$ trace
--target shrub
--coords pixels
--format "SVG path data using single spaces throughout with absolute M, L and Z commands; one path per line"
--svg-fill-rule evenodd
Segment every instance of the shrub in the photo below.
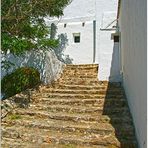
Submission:
M 3 100 L 5 98 L 6 98 L 10 97 L 25 90 L 29 88 L 33 88 L 35 86 L 40 83 L 40 74 L 36 69 L 27 67 L 22 67 L 17 69 L 13 72 L 12 73 L 7 75 L 2 79 L 1 84 L 1 88 L 2 94 L 4 94 Z

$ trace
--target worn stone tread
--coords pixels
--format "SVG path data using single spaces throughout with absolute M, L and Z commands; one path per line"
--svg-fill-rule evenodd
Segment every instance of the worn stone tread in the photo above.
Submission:
M 72 89 L 77 90 L 119 90 L 123 91 L 123 88 L 121 86 L 117 87 L 111 87 L 99 85 L 100 84 L 96 85 L 92 86 L 93 85 L 65 85 L 59 84 L 55 85 L 55 83 L 52 85 L 47 85 L 41 88 L 44 89 L 51 89 L 49 88 L 53 89 L 57 88 L 64 89 L 74 90 Z
M 83 65 L 66 65 L 60 78 L 55 82 L 50 85 L 42 85 L 36 90 L 32 90 L 29 99 L 29 101 L 24 107 L 20 103 L 18 108 L 15 102 L 6 101 L 2 109 L 7 115 L 2 121 L 2 146 L 5 148 L 76 148 L 137 148 L 137 142 L 135 136 L 135 132 L 131 115 L 128 106 L 122 85 L 116 82 L 114 83 L 106 81 L 99 81 L 97 77 L 99 68 L 98 64 L 87 64 Z M 7 113 L 10 108 L 13 109 L 8 115 Z M 18 100 L 23 98 L 18 98 Z M 10 104 L 15 104 L 14 106 Z
M 124 98 L 124 95 L 120 94 L 119 95 L 115 94 L 108 94 L 110 95 L 102 94 L 92 94 L 94 95 L 90 94 L 82 94 L 84 93 L 78 94 L 69 94 L 71 93 L 67 94 L 55 93 L 47 93 L 39 94 L 41 93 L 37 93 L 32 96 L 33 97 L 45 97 L 52 98 L 56 97 L 63 98 L 67 98 L 71 99 L 78 98 L 86 99 L 84 98 L 88 99 L 89 97 L 89 99 L 93 98 L 93 99 L 97 98 L 95 99 L 102 99 L 100 98 L 105 99 L 111 98 L 111 99 L 115 98 L 120 99 Z
M 103 107 L 105 104 L 106 108 L 108 105 L 108 108 L 113 107 L 125 107 L 127 106 L 127 102 L 123 99 L 106 99 L 108 100 L 102 99 L 69 99 L 53 98 L 39 98 L 35 100 L 33 104 L 30 105 L 33 106 L 39 106 L 43 107 L 47 105 L 48 106 L 50 107 L 52 105 L 72 105 L 73 107 L 78 106 L 85 107 L 89 107 L 88 109 L 92 107 Z
M 96 145 L 98 146 L 91 145 L 91 146 L 87 145 L 83 146 L 85 145 L 71 144 L 66 143 L 68 144 L 51 143 L 43 142 L 41 145 L 40 142 L 33 143 L 25 142 L 24 141 L 19 139 L 20 140 L 16 139 L 4 138 L 5 142 L 6 143 L 1 143 L 2 148 L 6 148 L 10 147 L 17 148 L 108 148 L 108 146 L 100 146 Z M 117 147 L 113 147 L 111 148 L 115 148 Z
M 73 104 L 73 107 L 71 107 L 68 105 L 64 105 L 60 104 L 62 105 L 53 105 L 49 106 L 51 105 L 46 106 L 48 105 L 40 106 L 33 106 L 31 107 L 34 111 L 38 109 L 39 111 L 43 111 L 45 110 L 49 112 L 55 112 L 62 111 L 64 114 L 65 112 L 72 113 L 91 113 L 91 114 L 96 116 L 98 115 L 107 114 L 109 115 L 113 113 L 116 114 L 123 115 L 123 113 L 126 114 L 128 114 L 129 110 L 127 107 L 117 107 L 113 108 L 113 106 L 111 107 L 109 107 L 105 109 L 102 107 L 95 107 L 95 104 L 93 108 L 93 105 L 91 108 L 89 105 L 87 109 L 86 106 L 74 106 Z
M 60 131 L 45 129 L 36 128 L 35 125 L 33 128 L 28 126 L 29 127 L 25 127 L 22 131 L 22 126 L 15 125 L 17 126 L 13 127 L 9 127 L 3 131 L 3 135 L 4 133 L 7 138 L 15 139 L 19 139 L 20 138 L 24 140 L 22 141 L 27 141 L 31 143 L 31 142 L 35 143 L 39 141 L 53 143 L 59 143 L 66 144 L 68 143 L 73 144 L 77 144 L 92 145 L 107 146 L 109 145 L 120 146 L 120 143 L 114 135 L 110 134 L 103 135 L 92 133 L 91 134 L 78 132 L 64 131 Z M 128 143 L 135 144 L 135 140 L 124 140 L 123 138 L 123 143 Z M 35 130 L 36 134 L 36 135 L 33 136 L 33 133 Z
M 121 113 L 118 114 L 118 116 L 114 114 L 114 116 L 110 115 L 110 117 L 109 115 L 105 116 L 103 114 L 103 117 L 107 117 L 106 118 L 102 118 L 102 115 L 100 116 L 96 113 L 92 114 L 88 113 L 77 113 L 58 111 L 60 112 L 47 111 L 49 112 L 45 111 L 40 111 L 32 110 L 28 111 L 24 110 L 17 110 L 17 114 L 20 115 L 28 115 L 32 116 L 41 117 L 44 119 L 46 118 L 50 119 L 54 119 L 59 120 L 69 121 L 69 120 L 77 122 L 86 121 L 92 121 L 103 122 L 101 123 L 109 121 L 113 123 L 119 121 L 119 117 L 121 117 Z M 124 121 L 128 123 L 132 122 L 131 121 L 130 119 L 129 121 L 129 113 L 125 113 L 127 114 L 123 114 L 122 117 L 126 118 L 124 120 L 120 120 L 124 123 Z M 121 124 L 120 121 L 119 123 Z M 109 118 L 107 118 L 108 116 Z
M 101 123 L 94 121 L 83 121 L 78 124 L 76 122 L 72 121 L 67 121 L 66 123 L 68 124 L 65 124 L 65 121 L 59 120 L 53 120 L 55 119 L 48 120 L 48 118 L 45 118 L 43 121 L 42 118 L 31 117 L 27 116 L 21 116 L 21 119 L 17 120 L 14 121 L 10 120 L 6 123 L 3 125 L 18 125 L 36 127 L 48 129 L 52 129 L 63 130 L 72 131 L 76 130 L 85 132 L 94 132 L 99 134 L 100 133 L 101 135 L 101 131 L 103 133 L 114 133 L 115 131 L 115 130 L 114 126 L 109 123 L 103 122 L 105 123 Z M 126 124 L 122 124 L 122 126 L 118 124 L 117 126 L 116 124 L 116 130 L 121 131 L 127 132 L 127 134 L 132 134 L 133 130 L 133 126 L 125 123 Z M 27 122 L 26 120 L 27 118 Z
M 120 95 L 125 93 L 121 90 L 115 89 L 117 90 L 83 90 L 85 89 L 81 90 L 74 90 L 70 89 L 72 90 L 66 89 L 67 90 L 62 89 L 58 89 L 52 88 L 54 89 L 45 89 L 41 92 L 44 93 L 49 93 L 47 92 L 51 93 L 55 93 L 68 94 L 83 94 L 81 93 L 88 94 L 93 94 L 91 95 L 96 94 L 105 94 L 106 96 L 106 93 L 110 94 L 114 94 L 118 95 L 119 94 Z

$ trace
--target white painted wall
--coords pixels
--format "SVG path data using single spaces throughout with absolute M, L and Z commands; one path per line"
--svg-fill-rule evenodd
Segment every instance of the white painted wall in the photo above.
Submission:
M 67 45 L 64 50 L 64 54 L 67 55 L 69 55 L 72 60 L 72 63 L 75 64 L 86 64 L 93 63 L 93 21 L 89 21 L 85 22 L 85 27 L 82 26 L 82 22 L 71 22 L 67 23 L 67 25 L 65 29 L 64 27 L 64 23 L 60 23 L 58 26 L 58 34 L 65 34 L 63 35 L 67 36 Z M 80 43 L 74 43 L 74 40 L 73 33 L 80 33 Z
M 96 0 L 96 11 L 97 29 L 97 45 L 96 62 L 100 63 L 99 64 L 99 73 L 98 71 L 99 80 L 119 81 L 120 81 L 120 77 L 119 58 L 119 49 L 117 44 L 116 43 L 115 45 L 113 40 L 111 40 L 111 34 L 115 32 L 116 31 L 101 31 L 100 28 L 103 29 L 105 29 L 110 23 L 116 19 L 118 1 L 116 0 Z M 111 28 L 116 25 L 116 22 L 115 22 L 110 26 L 107 28 Z
M 146 27 L 147 21 L 147 15 L 146 0 L 121 0 L 120 18 L 119 20 L 120 24 L 121 38 L 121 46 L 122 62 L 123 76 L 123 80 L 124 86 L 128 100 L 128 101 L 133 118 L 136 130 L 136 133 L 140 148 L 146 148 L 147 146 L 147 113 L 147 67 L 146 69 L 147 63 L 147 42 L 146 38 L 147 38 L 146 34 L 147 26 Z
M 99 63 L 98 79 L 101 80 L 120 81 L 119 66 L 119 56 L 118 45 L 114 43 L 111 39 L 111 33 L 113 33 L 116 31 L 101 31 L 99 28 L 104 29 L 116 18 L 117 4 L 117 0 L 73 0 L 71 4 L 66 7 L 64 11 L 64 16 L 58 19 L 56 18 L 49 18 L 45 20 L 49 25 L 54 22 L 57 26 L 57 39 L 60 35 L 60 39 L 61 43 L 59 48 L 55 49 L 55 52 L 59 60 L 63 62 L 68 63 L 72 62 L 74 64 L 92 64 L 93 62 L 94 47 L 93 28 L 93 21 L 96 20 L 96 48 L 95 63 Z M 38 67 L 35 63 L 34 57 L 31 59 L 33 53 L 26 53 L 24 60 L 21 56 L 20 59 L 15 59 L 11 56 L 8 58 L 13 61 L 14 60 L 16 65 L 23 65 L 24 62 L 26 66 L 29 59 L 29 65 L 33 65 Z M 81 39 L 80 43 L 74 43 L 73 37 L 73 33 L 81 33 Z M 49 80 L 50 75 L 44 75 L 45 71 L 48 71 L 50 74 L 49 67 L 44 66 L 44 70 L 40 68 L 43 78 L 47 77 L 45 81 Z M 46 64 L 50 61 L 52 52 L 49 57 L 47 52 Z M 56 62 L 57 66 L 53 64 L 53 66 L 58 72 L 57 68 L 60 63 Z M 41 63 L 43 57 L 38 57 L 38 62 L 36 63 Z M 115 25 L 115 22 L 108 27 L 111 28 Z M 64 24 L 67 24 L 66 28 L 64 28 Z M 83 21 L 85 24 L 85 26 L 82 26 Z M 48 65 L 52 66 L 51 64 Z
M 20 67 L 24 67 L 24 66 L 37 68 L 40 73 L 40 77 L 42 82 L 45 84 L 49 84 L 57 79 L 62 71 L 64 64 L 58 60 L 54 52 L 50 50 L 49 51 L 45 51 L 41 50 L 39 51 L 31 51 L 27 52 L 20 56 L 15 56 L 11 54 L 7 54 L 6 56 L 2 54 L 2 60 L 7 60 L 15 64 L 15 65 L 10 68 L 8 72 L 9 73 L 10 73 L 16 69 Z M 2 69 L 1 74 L 1 78 L 2 78 L 7 74 L 5 70 Z
M 70 58 L 73 59 L 72 63 L 75 64 L 92 64 L 93 62 L 93 55 L 94 51 L 93 46 L 93 20 L 96 20 L 96 48 L 95 63 L 99 63 L 99 72 L 98 76 L 99 80 L 121 81 L 120 80 L 120 75 L 119 70 L 120 72 L 119 63 L 119 56 L 118 45 L 114 45 L 113 39 L 112 41 L 111 38 L 111 33 L 115 33 L 115 30 L 109 31 L 101 31 L 99 28 L 104 29 L 110 24 L 111 24 L 108 28 L 111 28 L 116 25 L 116 21 L 112 24 L 110 23 L 113 21 L 116 19 L 117 11 L 117 5 L 118 1 L 116 0 L 109 0 L 111 1 L 105 0 L 73 0 L 71 4 L 65 8 L 64 12 L 64 16 L 57 21 L 56 19 L 51 20 L 46 22 L 49 24 L 53 22 L 58 25 L 56 26 L 58 27 L 57 34 L 64 34 L 67 38 L 67 43 L 65 47 L 63 52 L 65 55 L 69 55 Z M 78 33 L 80 32 L 81 34 L 81 42 L 78 44 L 73 42 L 73 33 Z M 82 25 L 83 22 L 85 22 L 85 26 L 83 28 Z M 64 24 L 68 24 L 66 28 L 64 28 Z
M 82 18 L 87 16 L 87 17 L 91 16 L 95 16 L 96 10 L 95 12 L 96 6 L 95 8 L 96 2 L 96 0 L 72 0 L 71 4 L 66 7 L 64 11 L 64 16 L 62 17 L 63 19 L 74 18 Z
M 67 6 L 64 10 L 64 16 L 62 16 L 58 22 L 56 18 L 51 21 L 52 20 L 47 20 L 47 23 L 50 25 L 53 21 L 57 26 L 57 36 L 61 35 L 61 34 L 65 36 L 67 41 L 66 45 L 63 48 L 63 54 L 66 55 L 68 55 L 71 60 L 72 58 L 72 63 L 75 64 L 92 64 L 93 62 L 93 20 L 95 20 L 95 13 L 96 6 L 95 8 L 96 0 L 73 0 L 70 5 Z M 79 33 L 81 34 L 80 39 L 80 43 L 74 43 L 73 34 L 74 33 Z M 84 21 L 85 25 L 83 28 L 82 24 Z M 64 28 L 64 24 L 67 24 L 66 28 Z M 63 57 L 64 60 L 64 55 Z

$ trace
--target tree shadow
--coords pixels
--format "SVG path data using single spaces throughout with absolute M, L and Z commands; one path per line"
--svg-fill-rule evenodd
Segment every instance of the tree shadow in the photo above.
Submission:
M 41 49 L 42 50 L 34 50 L 28 51 L 23 54 L 19 56 L 16 56 L 10 53 L 9 53 L 6 55 L 3 54 L 1 55 L 2 61 L 8 61 L 12 63 L 14 63 L 14 65 L 9 67 L 10 68 L 6 70 L 2 69 L 1 76 L 2 79 L 6 74 L 8 74 L 12 72 L 16 69 L 18 68 L 27 66 L 28 67 L 33 67 L 37 69 L 40 73 L 40 77 L 42 82 L 46 84 L 51 83 L 55 80 L 57 76 L 61 71 L 63 64 L 72 64 L 73 59 L 71 59 L 69 55 L 65 55 L 64 52 L 66 48 L 68 45 L 68 41 L 67 34 L 61 34 L 59 35 L 58 36 L 59 44 L 57 48 L 45 50 Z M 54 39 L 56 38 L 57 30 L 57 26 L 53 23 L 51 24 L 50 39 Z
M 50 50 L 35 50 L 28 52 L 27 52 L 20 56 L 16 56 L 12 54 L 8 54 L 4 56 L 3 60 L 7 60 L 10 61 L 16 65 L 12 67 L 11 67 L 8 72 L 7 72 L 3 70 L 1 74 L 2 75 L 2 79 L 7 73 L 10 73 L 16 69 L 22 67 L 33 67 L 37 69 L 40 73 L 40 78 L 42 82 L 46 84 L 51 83 L 55 80 L 59 72 L 60 74 L 63 63 L 58 60 L 55 54 L 52 50 L 48 49 Z
M 64 51 L 65 51 L 67 46 L 69 45 L 68 42 L 68 38 L 66 33 L 60 33 L 62 34 L 58 34 L 57 39 L 58 37 L 59 43 L 58 47 L 53 49 L 58 59 L 59 60 L 64 63 L 67 64 L 72 64 L 73 59 L 69 57 L 71 56 L 69 55 L 65 55 Z M 58 29 L 56 25 L 53 23 L 51 24 L 50 39 L 54 39 L 56 38 L 57 30 Z
M 64 63 L 67 64 L 72 64 L 73 59 L 72 58 L 71 59 L 69 55 L 65 55 L 64 50 L 65 52 L 67 45 L 68 47 L 68 40 L 66 32 L 64 35 L 63 33 L 58 35 L 59 45 L 58 47 L 54 49 L 54 51 L 58 59 L 59 60 Z

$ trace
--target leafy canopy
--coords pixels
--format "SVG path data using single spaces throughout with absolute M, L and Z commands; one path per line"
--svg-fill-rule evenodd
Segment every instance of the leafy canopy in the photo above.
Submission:
M 44 18 L 49 16 L 53 17 L 54 16 L 58 17 L 62 15 L 63 15 L 63 9 L 69 4 L 71 0 L 2 0 L 1 18 L 2 38 L 1 40 L 2 50 L 5 55 L 8 51 L 11 53 L 15 55 L 19 55 L 23 53 L 25 51 L 35 49 L 47 49 L 50 47 L 56 47 L 58 44 L 58 40 L 50 39 L 49 35 L 50 31 L 49 27 L 45 24 Z

